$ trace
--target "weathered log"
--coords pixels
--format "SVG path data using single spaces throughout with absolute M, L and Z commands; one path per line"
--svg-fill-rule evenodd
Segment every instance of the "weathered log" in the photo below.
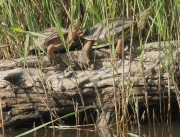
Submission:
M 162 42 L 160 46 L 158 42 L 146 44 L 144 54 L 138 50 L 134 51 L 132 55 L 131 62 L 129 62 L 128 57 L 124 61 L 124 70 L 122 60 L 116 61 L 111 61 L 110 56 L 110 50 L 104 48 L 91 51 L 91 55 L 90 56 L 92 60 L 96 58 L 94 62 L 94 70 L 80 70 L 77 66 L 78 51 L 74 51 L 70 52 L 70 57 L 65 53 L 57 55 L 56 65 L 52 65 L 49 61 L 46 56 L 39 58 L 35 56 L 28 56 L 25 63 L 23 58 L 8 60 L 0 60 L 0 94 L 5 126 L 10 126 L 15 123 L 16 120 L 22 120 L 39 117 L 44 115 L 51 111 L 55 110 L 59 113 L 66 113 L 74 111 L 74 100 L 78 102 L 79 108 L 83 108 L 83 104 L 87 106 L 95 104 L 104 108 L 105 114 L 100 113 L 98 125 L 104 125 L 104 122 L 100 118 L 109 117 L 106 124 L 109 124 L 113 121 L 109 120 L 114 116 L 114 103 L 118 101 L 113 101 L 115 91 L 119 100 L 121 97 L 121 90 L 123 83 L 126 91 L 126 96 L 130 96 L 129 101 L 132 101 L 132 95 L 137 99 L 140 105 L 144 105 L 146 101 L 145 95 L 146 95 L 149 103 L 147 104 L 154 104 L 163 98 L 168 98 L 168 88 L 170 88 L 171 100 L 178 99 L 177 95 L 179 94 L 178 87 L 180 85 L 179 80 L 180 76 L 179 65 L 179 41 L 173 41 L 171 42 L 173 49 L 173 61 L 167 58 L 164 51 L 168 45 L 169 42 Z M 167 86 L 170 72 L 169 72 L 164 68 L 164 64 L 175 72 L 176 78 L 172 79 L 170 76 L 170 87 Z M 69 63 L 73 64 L 73 69 L 67 70 Z M 83 97 L 83 102 L 81 99 L 81 93 Z M 100 95 L 100 99 L 96 98 Z M 163 96 L 159 96 L 163 94 Z

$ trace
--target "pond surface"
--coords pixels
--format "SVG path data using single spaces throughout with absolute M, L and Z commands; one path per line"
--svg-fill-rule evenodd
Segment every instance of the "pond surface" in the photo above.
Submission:
M 98 132 L 96 129 L 96 131 L 92 128 L 78 130 L 76 129 L 57 130 L 54 132 L 53 133 L 53 129 L 46 129 L 42 128 L 42 129 L 37 130 L 37 132 L 26 135 L 23 137 L 116 137 L 117 135 L 117 133 L 115 129 L 102 129 L 102 130 Z M 149 124 L 141 125 L 141 130 L 139 133 L 136 128 L 132 129 L 134 131 L 129 131 L 129 135 L 126 131 L 125 135 L 124 133 L 125 137 L 132 137 L 130 134 L 132 133 L 138 137 L 140 134 L 140 137 L 179 137 L 180 135 L 180 122 L 174 122 L 170 124 L 172 125 L 168 125 L 164 123 L 158 124 Z M 25 132 L 28 131 L 24 129 L 24 130 L 6 131 L 6 133 L 5 137 L 15 137 L 15 136 Z M 122 136 L 122 133 L 120 133 L 121 135 L 119 136 Z M 103 132 L 103 136 L 102 134 Z M 1 137 L 1 134 L 0 136 Z

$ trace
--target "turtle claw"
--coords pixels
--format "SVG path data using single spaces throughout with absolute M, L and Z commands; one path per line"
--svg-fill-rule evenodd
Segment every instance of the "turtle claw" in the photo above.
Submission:
M 81 69 L 89 70 L 89 71 L 94 69 L 94 65 L 93 64 L 89 65 L 89 64 L 78 63 L 78 65 L 79 65 Z
M 87 65 L 82 63 L 78 63 L 78 65 L 79 65 L 81 69 L 87 69 Z
M 50 59 L 50 63 L 55 67 L 60 67 L 59 60 L 55 59 Z
M 115 58 L 118 59 L 122 58 L 122 50 L 117 47 L 116 46 L 115 53 Z
M 115 52 L 115 58 L 118 60 L 122 58 L 122 56 L 121 52 Z
M 87 69 L 89 65 L 90 61 L 88 56 L 87 55 L 84 51 L 80 51 L 79 58 L 78 59 L 78 63 L 81 69 Z

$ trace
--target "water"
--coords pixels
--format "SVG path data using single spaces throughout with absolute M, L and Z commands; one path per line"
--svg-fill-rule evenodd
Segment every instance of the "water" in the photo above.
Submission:
M 141 134 L 144 135 L 151 137 L 180 137 L 180 122 L 174 122 L 169 125 L 167 124 L 154 124 L 156 125 L 151 124 L 143 125 L 141 128 Z
M 43 129 L 45 128 L 37 130 L 37 132 L 29 134 L 23 137 L 113 137 L 117 136 L 117 133 L 115 129 L 101 129 L 101 131 L 93 129 L 94 128 L 82 129 L 81 130 L 73 129 L 59 130 L 53 131 L 53 129 Z M 162 124 L 147 124 L 141 125 L 141 128 L 140 132 L 137 131 L 137 127 L 133 129 L 131 128 L 132 131 L 125 132 L 122 136 L 122 132 L 119 132 L 120 136 L 131 137 L 130 134 L 132 133 L 139 136 L 140 133 L 140 137 L 180 137 L 180 122 L 174 122 L 170 125 L 161 123 Z M 26 132 L 28 130 L 22 129 L 20 130 L 8 131 L 4 132 L 6 133 L 5 137 L 13 137 L 22 133 Z

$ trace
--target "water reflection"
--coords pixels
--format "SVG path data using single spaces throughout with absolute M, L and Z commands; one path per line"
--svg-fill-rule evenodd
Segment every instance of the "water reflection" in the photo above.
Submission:
M 59 130 L 53 131 L 53 129 L 41 129 L 33 133 L 27 135 L 24 137 L 116 137 L 117 135 L 117 131 L 114 129 L 98 129 L 96 130 L 92 128 L 87 128 L 89 129 L 73 129 Z M 133 131 L 130 131 L 123 133 L 120 131 L 118 132 L 120 137 L 123 136 L 127 137 L 131 137 L 130 133 L 131 134 L 136 134 L 137 136 L 144 137 L 170 137 L 168 136 L 175 137 L 179 137 L 180 135 L 180 122 L 174 122 L 170 124 L 172 125 L 164 124 L 149 124 L 141 125 L 141 131 L 139 132 L 136 130 L 139 128 L 135 127 Z M 8 131 L 4 132 L 6 133 L 5 137 L 13 137 L 20 134 L 24 132 L 26 132 L 26 130 L 16 130 L 12 131 Z
M 79 130 L 73 129 L 59 130 L 55 130 L 55 131 L 52 129 L 40 129 L 35 132 L 27 135 L 24 137 L 94 137 L 95 134 L 96 136 L 96 132 L 92 130 L 88 129 L 89 130 L 82 130 L 84 129 Z M 4 132 L 6 133 L 6 136 L 4 137 L 15 137 L 15 136 L 20 134 L 24 132 L 26 132 L 26 130 L 20 130 L 16 131 L 8 131 Z
M 179 137 L 180 135 L 180 122 L 174 122 L 170 124 L 169 125 L 165 123 L 163 124 L 151 124 L 143 125 L 141 128 L 141 135 L 144 137 Z

